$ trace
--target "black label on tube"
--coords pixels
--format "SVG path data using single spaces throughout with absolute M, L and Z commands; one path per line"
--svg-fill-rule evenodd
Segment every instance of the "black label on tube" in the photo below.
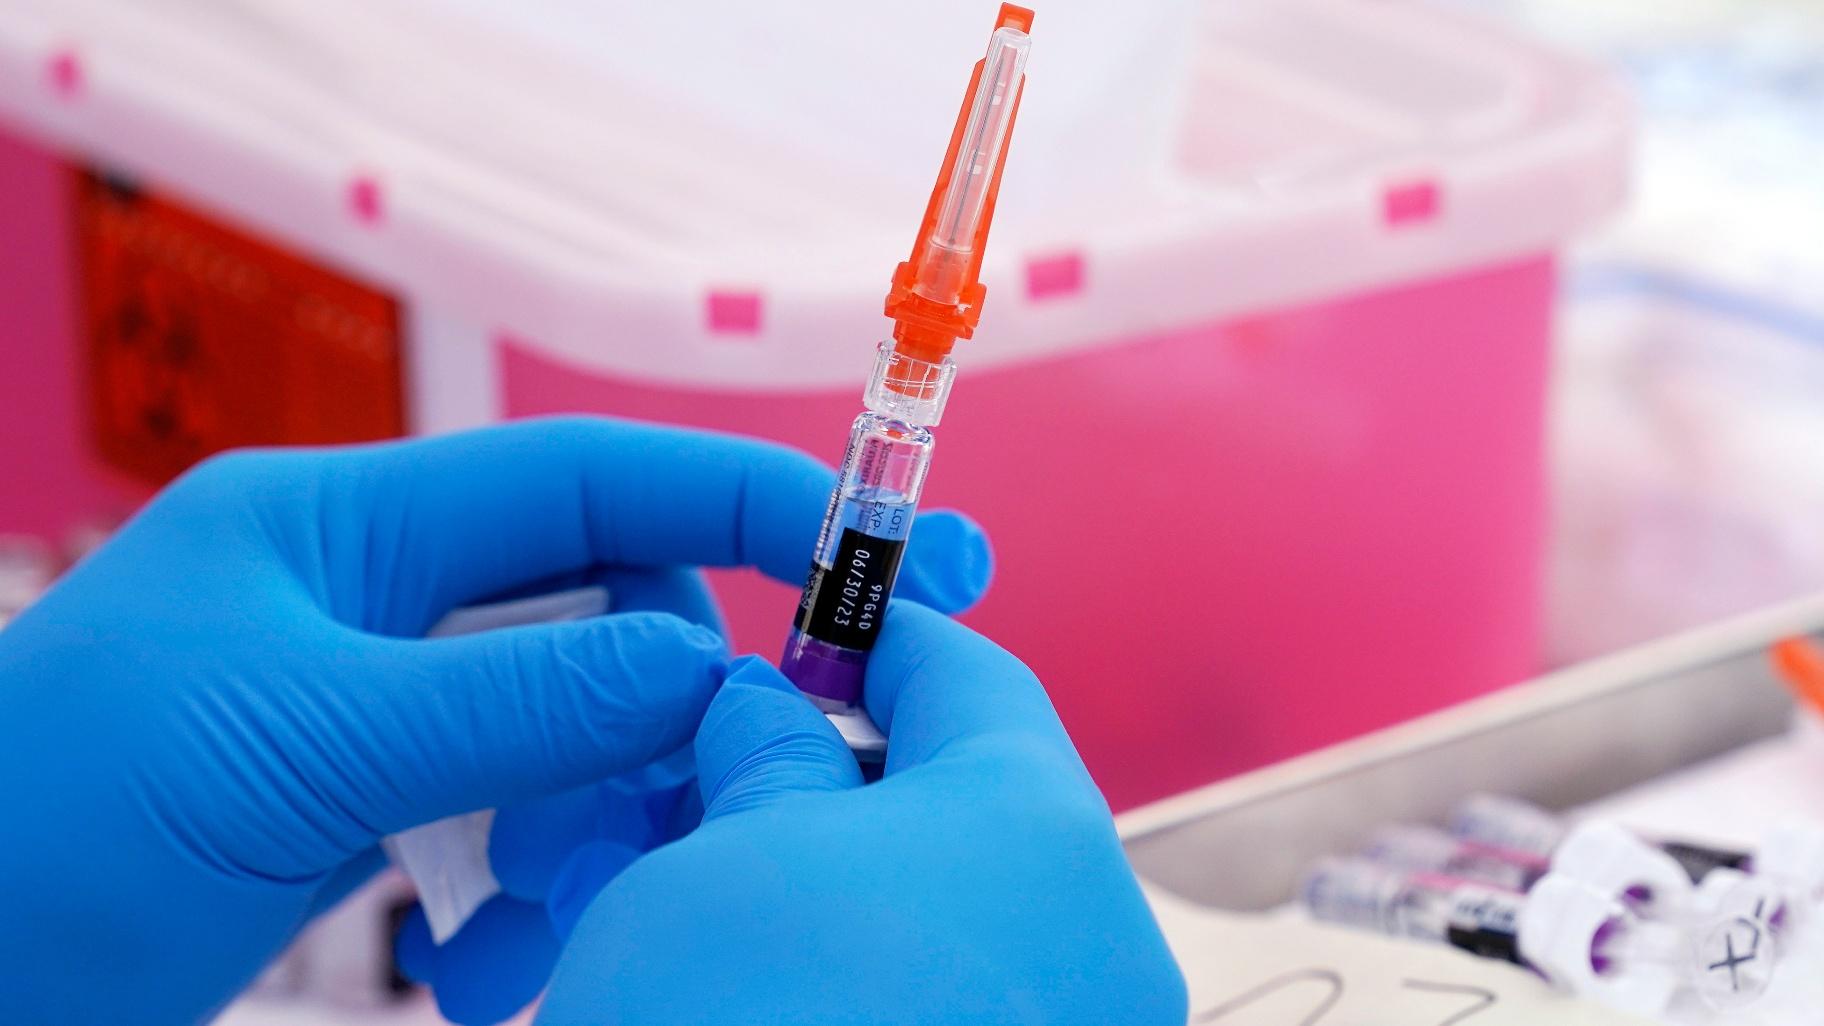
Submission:
M 846 527 L 839 540 L 832 568 L 814 564 L 802 598 L 796 627 L 811 638 L 848 649 L 866 651 L 874 646 L 903 551 L 904 541 L 874 537 Z
M 1752 855 L 1746 852 L 1714 848 L 1693 843 L 1666 841 L 1658 846 L 1680 865 L 1694 883 L 1701 883 L 1711 870 L 1721 868 L 1746 871 L 1752 866 Z
M 1451 945 L 1479 956 L 1525 965 L 1518 943 L 1519 897 L 1480 887 L 1463 887 L 1452 895 L 1446 938 Z

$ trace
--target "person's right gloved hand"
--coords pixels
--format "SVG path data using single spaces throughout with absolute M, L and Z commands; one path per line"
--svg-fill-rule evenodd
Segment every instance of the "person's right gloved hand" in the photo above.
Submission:
M 698 829 L 627 866 L 603 866 L 604 886 L 592 886 L 588 849 L 575 855 L 552 913 L 562 926 L 576 919 L 537 1022 L 543 1026 L 687 1022 L 802 1023 L 1106 1023 L 1181 1025 L 1188 1014 L 1184 983 L 1121 850 L 1107 810 L 1038 682 L 1018 660 L 982 637 L 928 609 L 898 600 L 891 607 L 867 672 L 868 710 L 890 735 L 885 778 L 864 788 L 855 762 L 834 729 L 782 675 L 757 657 L 738 662 L 704 718 L 694 743 L 705 809 Z

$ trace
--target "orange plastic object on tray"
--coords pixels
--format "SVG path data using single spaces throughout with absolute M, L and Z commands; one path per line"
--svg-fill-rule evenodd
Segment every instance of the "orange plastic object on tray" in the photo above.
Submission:
M 1820 715 L 1824 715 L 1824 653 L 1807 638 L 1796 637 L 1783 640 L 1774 646 L 1772 656 L 1776 668 L 1794 696 Z

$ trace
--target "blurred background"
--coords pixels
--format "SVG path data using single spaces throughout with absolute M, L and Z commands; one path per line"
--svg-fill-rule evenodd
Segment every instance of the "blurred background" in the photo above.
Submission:
M 1808 0 L 1147 0 L 1120 5 L 1056 0 L 1038 6 L 1028 83 L 983 276 L 990 297 L 943 427 L 927 505 L 963 508 L 988 525 L 1000 563 L 995 593 L 969 619 L 1036 668 L 1114 807 L 1126 808 L 1525 679 L 1543 670 L 1824 586 L 1824 229 L 1824 11 Z M 577 410 L 752 432 L 836 459 L 878 336 L 889 274 L 908 249 L 994 3 L 658 5 L 601 0 L 0 0 L 0 617 L 21 607 L 182 468 L 227 446 L 370 440 Z M 796 589 L 719 572 L 738 648 L 771 654 L 780 643 Z

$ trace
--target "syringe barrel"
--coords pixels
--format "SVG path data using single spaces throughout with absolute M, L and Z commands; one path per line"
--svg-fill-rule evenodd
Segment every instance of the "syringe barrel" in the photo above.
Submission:
M 1475 794 L 1459 805 L 1451 817 L 1450 832 L 1463 839 L 1538 856 L 1549 856 L 1562 841 L 1568 829 L 1559 817 L 1525 801 L 1491 794 Z
M 1323 859 L 1305 876 L 1300 897 L 1312 918 L 1374 930 L 1388 935 L 1446 944 L 1482 956 L 1524 965 L 1518 946 L 1518 922 L 1524 896 L 1479 883 L 1432 874 L 1400 872 L 1364 859 Z
M 1366 858 L 1390 867 L 1411 871 L 1433 873 L 1487 884 L 1516 892 L 1525 892 L 1550 869 L 1549 861 L 1543 857 L 1496 847 L 1462 838 L 1431 827 L 1396 825 L 1377 830 L 1364 850 Z
M 867 395 L 870 410 L 857 417 L 816 545 L 813 561 L 781 662 L 781 671 L 826 712 L 849 713 L 860 707 L 866 659 L 879 635 L 928 470 L 934 438 L 926 423 L 934 422 L 948 388 L 950 365 L 944 361 L 941 389 L 923 398 L 881 386 L 889 375 L 907 372 L 905 358 L 886 343 L 881 350 Z M 881 394 L 890 397 L 887 403 L 875 402 Z

